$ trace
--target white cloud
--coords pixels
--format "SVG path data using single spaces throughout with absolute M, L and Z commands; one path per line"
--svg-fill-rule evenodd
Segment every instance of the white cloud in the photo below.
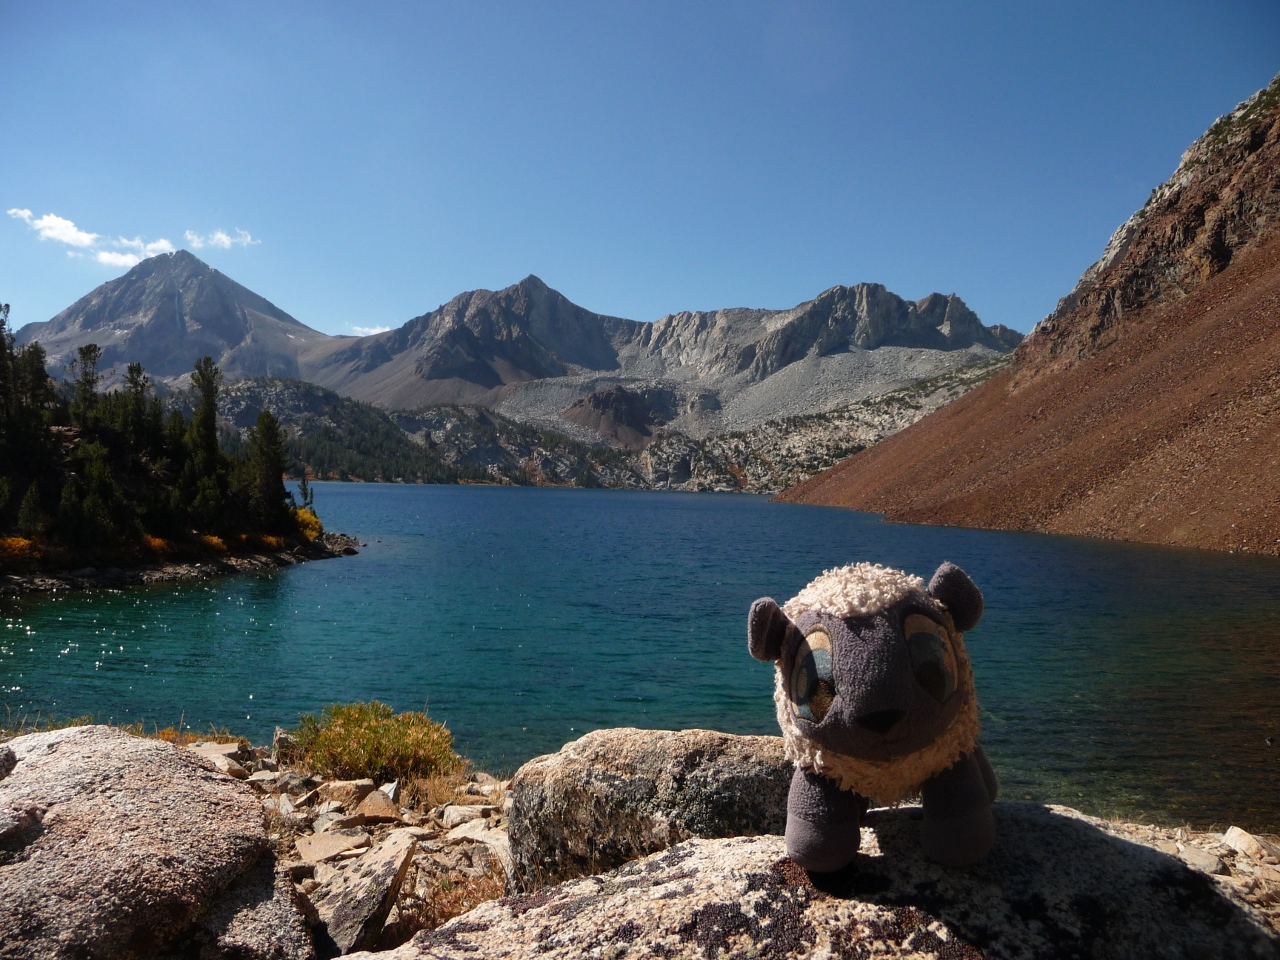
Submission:
M 12 208 L 7 211 L 9 216 L 22 220 L 38 233 L 42 240 L 50 239 L 79 248 L 94 247 L 99 235 L 81 230 L 71 221 L 51 213 L 35 219 L 29 209 Z
M 261 240 L 256 240 L 246 231 L 237 228 L 233 237 L 221 229 L 215 230 L 207 235 L 203 235 L 189 230 L 185 232 L 185 239 L 192 249 L 199 250 L 206 246 L 222 249 L 229 249 L 234 245 L 245 247 L 260 244 Z
M 368 336 L 381 333 L 388 332 L 391 328 L 387 326 L 380 326 L 366 327 L 355 325 L 351 325 L 351 329 L 361 336 Z
M 109 241 L 98 234 L 81 230 L 71 221 L 51 213 L 38 218 L 27 208 L 12 208 L 7 211 L 9 216 L 22 221 L 38 233 L 41 240 L 53 240 L 75 248 L 65 251 L 70 258 L 92 255 L 93 260 L 103 265 L 119 267 L 132 267 L 146 258 L 175 251 L 173 244 L 164 237 L 150 242 L 136 236 L 132 240 L 121 236 Z
M 110 266 L 131 267 L 140 262 L 142 258 L 136 254 L 104 250 L 100 250 L 95 253 L 95 260 L 99 263 Z
M 120 248 L 133 251 L 143 258 L 147 258 L 164 253 L 175 253 L 175 248 L 171 242 L 164 238 L 151 242 L 145 242 L 138 237 L 131 240 L 122 237 L 115 240 L 114 245 Z

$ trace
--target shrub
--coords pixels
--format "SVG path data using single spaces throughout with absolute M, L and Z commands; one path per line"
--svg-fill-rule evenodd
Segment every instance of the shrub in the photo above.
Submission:
M 451 735 L 447 729 L 421 712 L 394 714 L 391 706 L 376 701 L 366 703 L 334 704 L 324 707 L 319 716 L 302 714 L 296 734 L 296 761 L 327 777 L 345 779 L 370 778 L 380 783 L 392 780 L 410 781 L 456 770 L 464 763 L 453 749 Z
M 200 537 L 200 539 L 205 548 L 211 552 L 218 554 L 223 554 L 227 553 L 227 548 L 223 540 L 216 536 L 207 535 Z
M 294 516 L 298 531 L 307 541 L 313 541 L 322 535 L 323 527 L 317 515 L 311 509 L 299 508 L 294 511 Z
M 0 562 L 23 560 L 31 558 L 33 553 L 31 540 L 21 537 L 9 537 L 0 539 Z

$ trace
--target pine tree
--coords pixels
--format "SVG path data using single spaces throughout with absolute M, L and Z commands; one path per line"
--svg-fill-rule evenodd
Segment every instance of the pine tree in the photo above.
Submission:
M 249 440 L 252 481 L 250 496 L 251 511 L 260 528 L 269 533 L 282 533 L 288 529 L 290 520 L 289 497 L 283 482 L 283 475 L 288 465 L 285 451 L 286 435 L 277 418 L 269 411 L 264 410 L 259 415 L 255 427 L 250 430 Z
M 219 445 L 217 425 L 217 400 L 223 374 L 207 355 L 196 362 L 192 379 L 197 398 L 197 407 L 185 436 L 186 462 L 184 467 L 182 488 L 193 518 L 200 527 L 209 530 L 226 528 L 228 480 L 226 462 Z
M 76 359 L 72 361 L 70 368 L 74 378 L 73 385 L 74 395 L 71 408 L 71 415 L 73 423 L 82 428 L 88 426 L 98 401 L 97 388 L 103 377 L 96 371 L 102 355 L 102 349 L 96 344 L 89 343 L 78 348 Z
M 33 482 L 29 486 L 21 502 L 17 518 L 18 531 L 25 537 L 31 538 L 39 534 L 45 526 L 47 521 L 44 514 L 37 484 Z

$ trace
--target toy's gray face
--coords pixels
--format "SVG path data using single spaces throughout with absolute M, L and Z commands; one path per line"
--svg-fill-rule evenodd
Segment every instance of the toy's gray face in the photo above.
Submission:
M 960 676 L 953 629 L 948 616 L 937 607 L 909 598 L 876 615 L 843 619 L 823 614 L 801 614 L 783 651 L 782 664 L 790 708 L 801 731 L 828 749 L 864 759 L 887 759 L 919 750 L 942 735 L 970 692 L 957 687 Z
M 792 622 L 772 598 L 762 598 L 753 604 L 748 619 L 748 647 L 754 658 L 779 664 L 792 717 L 802 733 L 830 750 L 867 760 L 884 760 L 915 752 L 939 738 L 974 692 L 965 672 L 959 634 L 976 626 L 983 612 L 983 597 L 969 576 L 955 564 L 942 563 L 925 591 L 915 591 L 879 613 L 845 618 L 807 611 Z

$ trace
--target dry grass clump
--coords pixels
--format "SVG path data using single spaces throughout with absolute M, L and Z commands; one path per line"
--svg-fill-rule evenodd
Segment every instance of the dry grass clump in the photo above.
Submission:
M 407 782 L 452 773 L 462 769 L 464 761 L 453 751 L 452 736 L 444 726 L 421 712 L 394 713 L 391 707 L 377 700 L 366 703 L 326 705 L 319 715 L 303 714 L 295 734 L 297 744 L 286 759 L 309 768 L 329 778 L 346 779 L 369 778 L 381 783 L 396 780 Z
M 500 871 L 479 877 L 468 877 L 458 872 L 450 872 L 447 876 L 435 877 L 425 883 L 419 878 L 413 894 L 400 898 L 394 929 L 388 930 L 384 949 L 404 943 L 419 931 L 433 929 L 485 902 L 504 896 L 504 882 Z
M 58 718 L 46 716 L 40 713 L 15 715 L 10 708 L 6 707 L 7 714 L 6 719 L 0 726 L 0 739 L 7 739 L 28 734 L 50 731 L 91 724 L 95 721 L 92 716 Z
M 155 723 L 149 732 L 142 722 L 134 723 L 110 723 L 106 725 L 138 737 L 157 740 L 182 746 L 198 742 L 213 741 L 223 743 L 236 741 L 244 748 L 252 748 L 250 740 L 225 728 L 218 728 L 211 723 L 208 732 L 197 732 L 183 726 L 160 728 Z M 94 724 L 98 722 L 94 716 L 88 715 L 59 718 L 38 713 L 32 714 L 24 713 L 16 715 L 9 709 L 5 721 L 0 724 L 0 740 L 31 734 Z

